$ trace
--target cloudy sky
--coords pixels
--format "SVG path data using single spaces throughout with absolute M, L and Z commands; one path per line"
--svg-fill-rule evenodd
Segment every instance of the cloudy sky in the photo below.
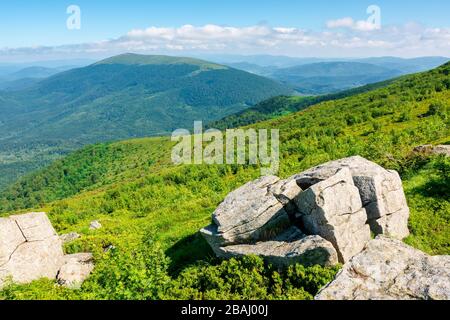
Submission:
M 345 1 L 317 0 L 312 1 L 292 0 L 174 0 L 156 1 L 130 0 L 126 1 L 110 0 L 35 1 L 31 0 L 16 0 L 0 3 L 0 62 L 11 62 L 73 58 L 100 58 L 126 52 L 183 55 L 214 54 L 268 54 L 307 57 L 362 57 L 387 55 L 409 57 L 435 55 L 450 56 L 450 0 L 407 0 L 349 0 Z M 75 4 L 75 11 L 66 9 Z M 80 15 L 77 14 L 76 8 L 80 8 Z

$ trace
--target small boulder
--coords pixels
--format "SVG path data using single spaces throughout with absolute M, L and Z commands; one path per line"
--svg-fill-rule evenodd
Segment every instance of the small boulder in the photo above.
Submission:
M 297 207 L 299 211 L 298 218 L 302 220 L 304 226 L 304 230 L 309 234 L 320 236 L 332 243 L 337 251 L 340 262 L 345 262 L 363 249 L 365 245 L 370 239 L 370 227 L 366 224 L 367 220 L 366 210 L 362 208 L 362 204 L 358 188 L 354 185 L 352 177 L 349 169 L 344 167 L 328 179 L 317 183 L 300 193 L 296 200 Z
M 64 234 L 60 235 L 60 238 L 63 243 L 64 244 L 68 243 L 80 238 L 81 237 L 80 234 L 79 234 L 75 232 L 70 232 L 72 233 Z
M 101 228 L 102 228 L 102 226 L 100 222 L 96 220 L 95 220 L 91 222 L 89 228 L 91 230 L 97 230 Z
M 59 271 L 57 278 L 59 284 L 74 289 L 79 288 L 91 273 L 93 271 L 94 267 L 93 257 L 91 253 L 78 253 L 64 256 L 64 261 Z
M 375 240 L 370 241 L 365 249 L 345 264 L 334 280 L 322 289 L 314 299 L 320 300 L 450 300 L 450 256 L 430 256 L 405 244 L 398 240 L 387 238 L 379 235 Z

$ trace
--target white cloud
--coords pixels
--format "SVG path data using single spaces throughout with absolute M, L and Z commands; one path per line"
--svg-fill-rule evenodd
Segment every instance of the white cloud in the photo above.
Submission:
M 385 26 L 381 29 L 374 29 L 366 22 L 353 20 L 350 17 L 327 22 L 328 29 L 321 31 L 314 31 L 282 26 L 272 27 L 265 25 L 259 25 L 243 27 L 225 26 L 210 24 L 202 26 L 185 25 L 176 28 L 172 27 L 158 27 L 154 26 L 144 29 L 133 29 L 120 38 L 90 43 L 52 47 L 18 48 L 6 48 L 0 49 L 0 61 L 15 58 L 34 56 L 41 56 L 49 59 L 69 56 L 82 56 L 91 55 L 96 57 L 112 55 L 125 52 L 130 52 L 154 54 L 173 54 L 178 55 L 189 54 L 279 54 L 297 56 L 314 56 L 341 57 L 395 55 L 402 56 L 447 55 L 450 50 L 450 28 L 428 28 L 412 23 L 402 26 Z
M 343 28 L 341 27 L 349 28 L 353 27 L 354 23 L 354 22 L 353 18 L 349 17 L 344 18 L 335 20 L 331 20 L 327 22 L 327 27 L 330 28 Z
M 362 20 L 356 21 L 352 20 L 354 19 L 350 17 L 346 17 L 344 18 L 335 20 L 331 20 L 326 23 L 327 27 L 331 29 L 342 28 L 347 28 L 358 31 L 371 31 L 381 29 L 378 25 L 371 22 Z

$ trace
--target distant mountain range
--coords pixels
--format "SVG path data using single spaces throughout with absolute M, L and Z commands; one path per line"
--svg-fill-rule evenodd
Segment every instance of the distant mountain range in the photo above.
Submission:
M 331 59 L 309 58 L 300 58 L 269 56 L 224 56 L 216 58 L 227 65 L 276 80 L 292 87 L 299 93 L 305 95 L 316 95 L 333 93 L 393 78 L 402 75 L 430 70 L 446 63 L 450 59 L 443 57 L 425 57 L 409 59 L 405 59 L 394 57 L 387 57 L 356 59 Z
M 55 67 L 31 66 L 27 67 L 18 70 L 5 68 L 3 72 L 3 73 L 0 77 L 0 90 L 22 90 L 30 87 L 38 82 L 43 79 L 59 73 L 65 71 L 78 67 L 79 66 L 73 65 L 69 65 L 65 66 Z M 5 70 L 16 70 L 12 72 L 6 72 Z

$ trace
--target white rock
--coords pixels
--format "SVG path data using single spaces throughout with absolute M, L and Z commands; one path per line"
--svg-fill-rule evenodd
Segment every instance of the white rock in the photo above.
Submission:
M 91 230 L 97 230 L 101 228 L 102 228 L 102 226 L 100 222 L 96 220 L 95 220 L 91 222 L 89 228 Z
M 450 256 L 439 256 L 431 257 L 397 240 L 379 236 L 375 240 L 370 241 L 364 251 L 357 255 L 345 264 L 334 280 L 321 290 L 315 298 L 319 300 L 358 300 L 401 299 L 450 300 Z
M 367 220 L 367 216 L 365 211 L 362 207 L 359 191 L 355 186 L 349 169 L 344 167 L 343 169 L 339 169 L 336 174 L 321 182 L 316 183 L 303 192 L 296 198 L 296 202 L 299 212 L 298 216 L 303 222 L 305 230 L 308 234 L 319 235 L 332 243 L 337 250 L 340 262 L 345 262 L 363 249 L 365 245 L 370 239 L 370 227 L 366 224 Z
M 26 283 L 41 278 L 55 278 L 62 263 L 63 257 L 61 242 L 45 213 L 31 213 L 22 215 L 12 216 L 8 218 L 0 218 L 0 287 L 6 278 L 11 277 L 13 282 L 22 283 Z
M 94 268 L 93 258 L 92 254 L 88 253 L 77 253 L 79 254 L 66 255 L 64 258 L 64 262 L 60 269 L 57 277 L 58 283 L 67 287 L 75 289 L 80 287 L 83 282 L 89 277 Z
M 407 224 L 409 216 L 409 211 L 403 189 L 401 180 L 397 172 L 391 170 L 387 170 L 376 164 L 359 156 L 356 156 L 326 163 L 310 169 L 300 174 L 293 177 L 303 189 L 333 176 L 339 169 L 346 168 L 350 170 L 355 185 L 359 191 L 363 206 L 366 210 L 372 230 L 375 234 L 382 233 L 393 238 L 402 239 L 409 235 Z M 396 215 L 396 217 L 384 218 L 382 217 Z M 394 220 L 397 225 L 390 225 Z
M 270 238 L 286 228 L 289 224 L 289 216 L 282 204 L 270 191 L 271 187 L 280 181 L 279 178 L 272 176 L 266 176 L 252 182 L 248 183 L 242 187 L 230 193 L 214 212 L 212 218 L 214 223 L 210 226 L 200 231 L 210 244 L 215 247 L 243 243 L 254 242 Z
M 72 233 L 64 234 L 60 235 L 60 238 L 63 243 L 68 243 L 80 238 L 81 237 L 80 234 L 79 234 L 75 232 L 70 232 Z

